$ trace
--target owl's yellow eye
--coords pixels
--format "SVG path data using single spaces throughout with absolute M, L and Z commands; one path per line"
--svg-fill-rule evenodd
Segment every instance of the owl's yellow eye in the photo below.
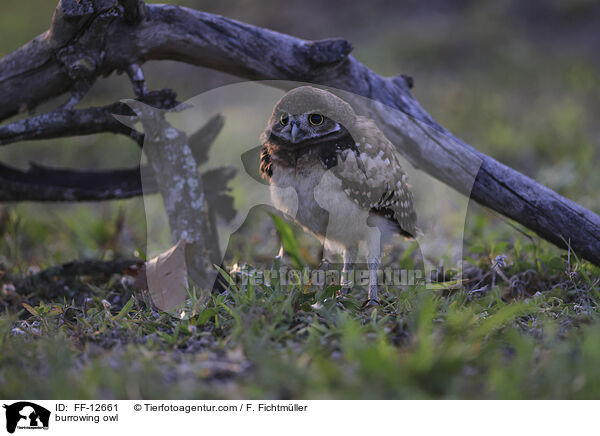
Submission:
M 323 115 L 314 113 L 315 114 L 310 114 L 308 118 L 311 125 L 316 126 L 323 124 L 324 120 L 324 116 Z
M 282 126 L 284 126 L 288 124 L 289 120 L 289 116 L 286 114 L 281 114 L 280 117 L 280 122 Z

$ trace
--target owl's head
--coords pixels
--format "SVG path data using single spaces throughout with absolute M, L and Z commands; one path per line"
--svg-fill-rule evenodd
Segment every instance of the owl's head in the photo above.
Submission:
M 326 140 L 333 140 L 348 133 L 348 128 L 355 123 L 356 115 L 351 106 L 338 97 L 331 93 L 320 89 L 308 86 L 304 86 L 288 91 L 276 105 L 263 136 L 263 140 L 269 140 L 281 146 L 293 148 L 306 146 L 320 143 Z

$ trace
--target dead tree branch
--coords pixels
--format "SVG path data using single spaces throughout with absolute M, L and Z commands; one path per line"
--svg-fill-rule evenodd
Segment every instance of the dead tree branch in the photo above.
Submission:
M 122 1 L 125 9 L 114 0 L 100 0 L 81 2 L 74 0 L 61 0 L 49 30 L 0 61 L 0 120 L 24 110 L 31 109 L 41 102 L 69 91 L 74 92 L 74 98 L 99 77 L 115 71 L 126 71 L 130 64 L 142 64 L 148 60 L 171 59 L 211 68 L 250 79 L 272 79 L 302 81 L 325 85 L 355 93 L 401 111 L 425 127 L 420 131 L 411 130 L 403 120 L 387 120 L 376 115 L 383 110 L 375 104 L 371 114 L 381 122 L 386 134 L 411 163 L 472 198 L 479 203 L 521 223 L 552 243 L 565 248 L 565 241 L 570 241 L 571 249 L 600 266 L 600 220 L 599 216 L 473 148 L 453 135 L 431 118 L 411 95 L 407 78 L 403 76 L 388 78 L 378 75 L 349 55 L 352 46 L 344 40 L 307 41 L 221 17 L 181 7 L 166 5 L 144 5 L 138 1 Z M 472 191 L 470 182 L 472 167 L 464 168 L 463 159 L 468 153 L 477 156 L 481 161 Z
M 23 119 L 0 127 L 0 145 L 5 145 L 24 140 L 30 140 L 47 139 L 70 136 L 87 135 L 106 132 L 126 135 L 130 137 L 140 145 L 143 145 L 143 134 L 131 129 L 117 120 L 113 115 L 135 115 L 125 103 L 115 103 L 109 105 L 76 110 L 61 108 L 49 113 Z M 155 107 L 166 110 L 174 108 L 178 104 L 175 93 L 168 89 L 150 92 L 139 98 L 140 101 Z
M 108 170 L 77 170 L 52 168 L 31 162 L 29 170 L 24 171 L 0 163 L 0 202 L 33 201 L 43 202 L 82 201 L 97 201 L 129 198 L 159 192 L 156 180 L 150 167 Z M 211 186 L 211 190 L 207 191 L 206 198 L 209 208 L 228 221 L 234 217 L 233 199 L 229 194 L 228 182 L 235 177 L 235 168 L 226 166 L 209 170 L 201 175 L 203 182 Z

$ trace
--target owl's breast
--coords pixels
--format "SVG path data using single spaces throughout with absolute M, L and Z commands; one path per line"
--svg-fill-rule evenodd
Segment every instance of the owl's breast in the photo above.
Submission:
M 271 199 L 275 207 L 292 218 L 305 229 L 316 235 L 330 250 L 341 252 L 343 246 L 349 246 L 366 237 L 373 229 L 367 225 L 368 210 L 363 208 L 349 197 L 343 190 L 342 181 L 334 175 L 332 171 L 324 168 L 317 156 L 310 166 L 305 162 L 302 167 L 279 166 L 274 159 L 272 178 L 270 178 L 271 188 Z
M 271 198 L 274 207 L 293 218 L 302 226 L 318 236 L 324 235 L 327 228 L 328 214 L 315 199 L 315 190 L 321 181 L 326 170 L 320 165 L 316 157 L 308 154 L 299 158 L 295 166 L 291 166 L 288 161 L 283 164 L 278 161 L 277 157 L 273 157 L 272 172 L 270 179 L 270 190 Z

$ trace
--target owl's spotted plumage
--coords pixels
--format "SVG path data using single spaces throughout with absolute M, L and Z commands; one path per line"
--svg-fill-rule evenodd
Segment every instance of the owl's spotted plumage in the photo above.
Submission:
M 271 196 L 276 207 L 294 218 L 302 226 L 315 234 L 331 247 L 336 247 L 344 253 L 345 270 L 353 263 L 358 244 L 362 240 L 373 239 L 372 229 L 376 227 L 381 232 L 381 242 L 387 241 L 393 232 L 410 238 L 418 234 L 412 194 L 394 148 L 373 121 L 355 114 L 350 105 L 330 92 L 306 86 L 291 90 L 278 102 L 262 136 L 260 172 L 271 184 Z M 381 243 L 369 243 L 369 266 L 375 273 L 375 282 L 370 284 L 369 299 L 376 300 L 376 274 L 380 259 Z M 294 187 L 297 198 L 292 198 L 284 188 Z

